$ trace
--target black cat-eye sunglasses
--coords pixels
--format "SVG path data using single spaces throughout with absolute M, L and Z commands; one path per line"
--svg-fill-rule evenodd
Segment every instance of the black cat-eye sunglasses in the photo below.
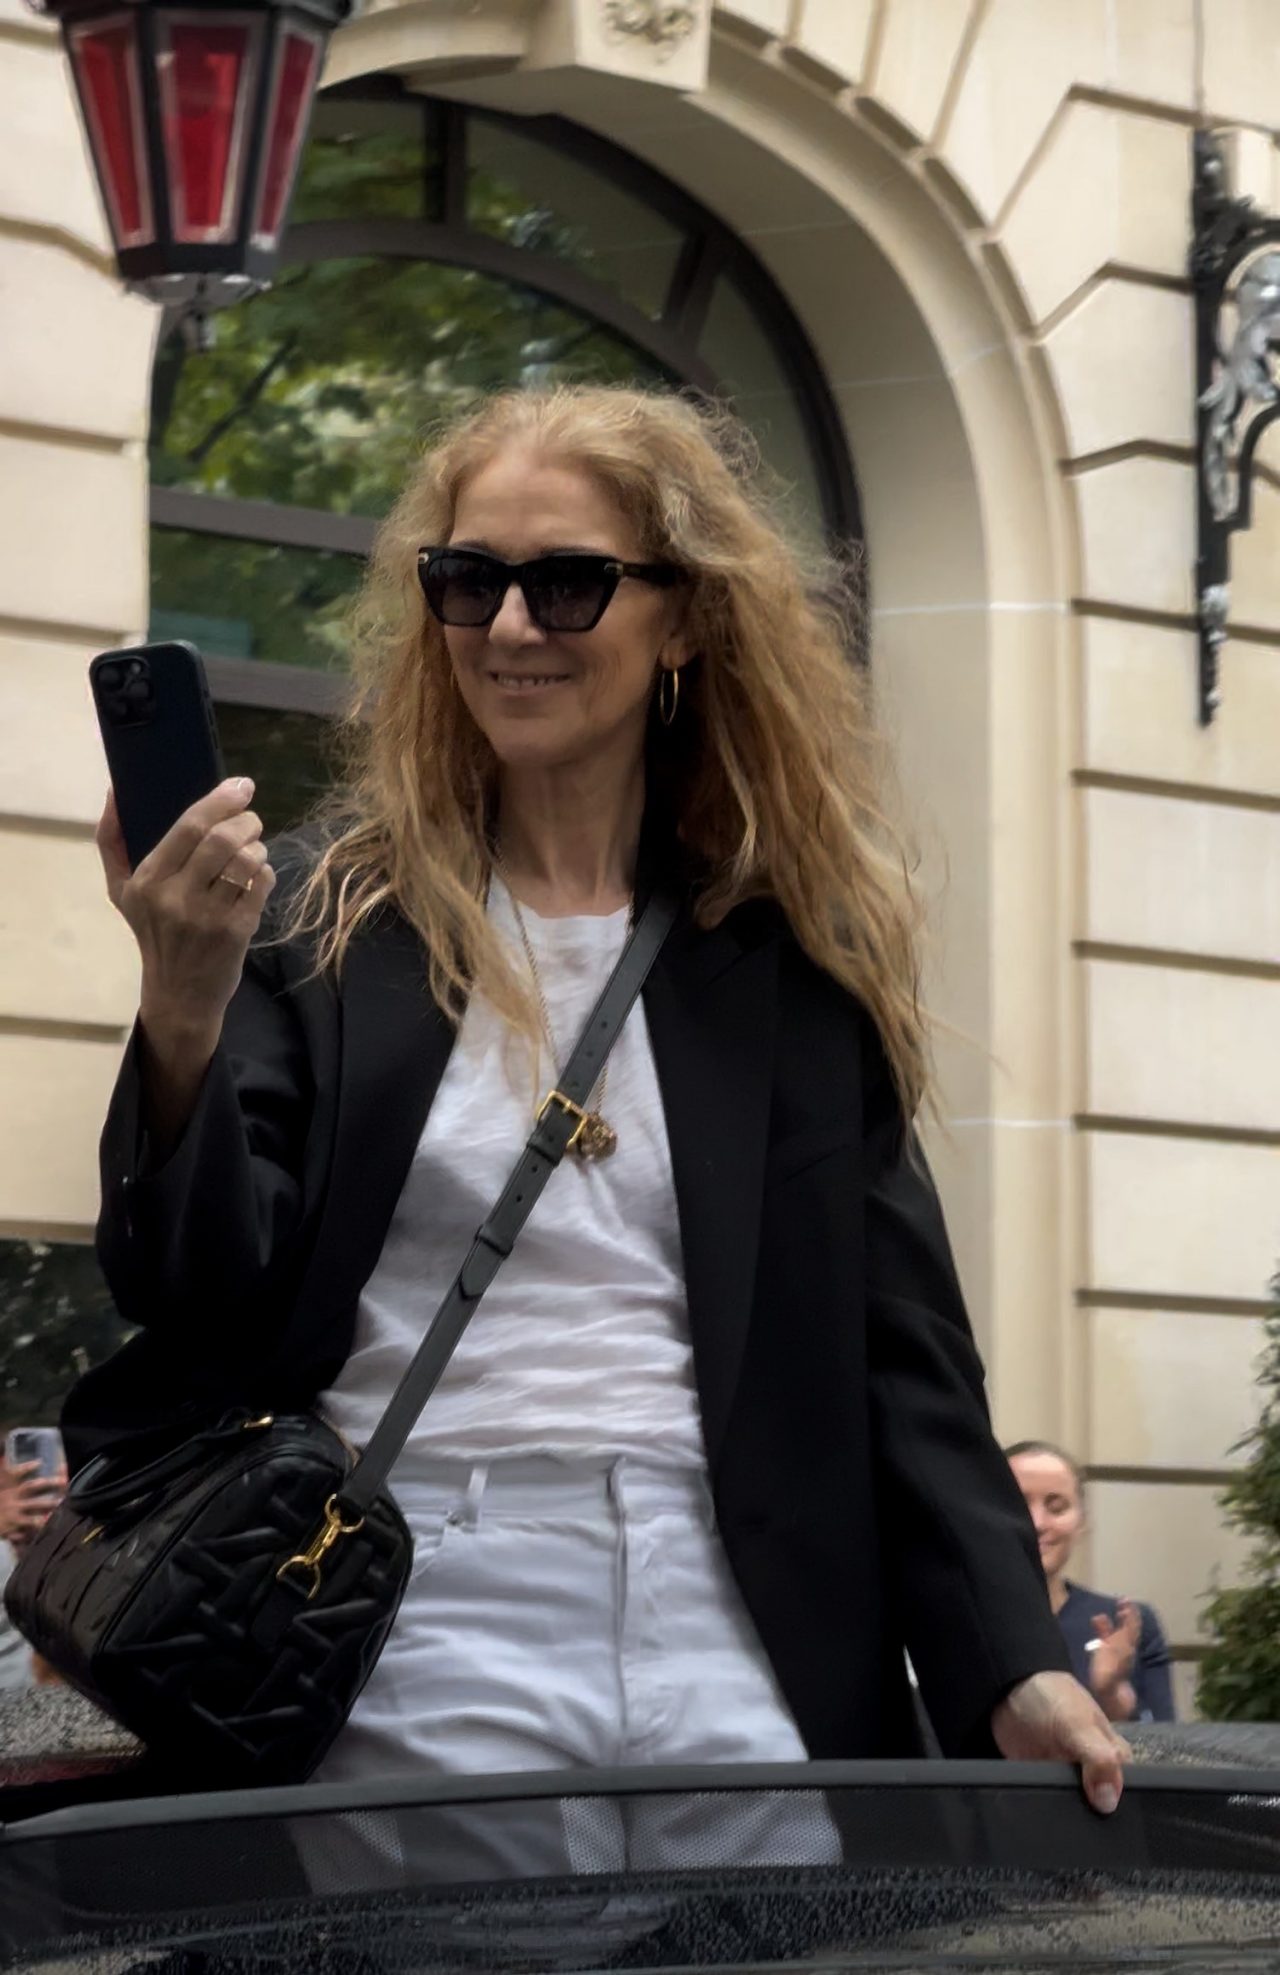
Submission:
M 481 628 L 493 623 L 512 584 L 520 586 L 531 618 L 541 630 L 553 632 L 585 632 L 596 628 L 622 580 L 631 579 L 666 588 L 682 580 L 685 573 L 674 564 L 629 562 L 597 553 L 553 552 L 517 565 L 478 550 L 441 547 L 420 549 L 416 571 L 429 608 L 443 626 Z

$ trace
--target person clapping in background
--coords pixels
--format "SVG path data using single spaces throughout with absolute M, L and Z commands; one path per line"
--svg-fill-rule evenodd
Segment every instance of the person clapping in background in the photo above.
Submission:
M 1152 1608 L 1125 1597 L 1112 1597 L 1074 1583 L 1065 1575 L 1073 1551 L 1086 1526 L 1085 1484 L 1079 1465 L 1066 1452 L 1044 1441 L 1021 1441 L 1004 1450 L 1033 1519 L 1053 1611 L 1058 1618 L 1077 1679 L 1090 1689 L 1110 1721 L 1171 1721 L 1175 1718 L 1168 1649 L 1160 1622 Z

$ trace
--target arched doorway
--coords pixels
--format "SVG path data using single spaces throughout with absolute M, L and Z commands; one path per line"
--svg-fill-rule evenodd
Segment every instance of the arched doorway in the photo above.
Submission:
M 734 38 L 714 37 L 707 87 L 695 98 L 620 85 L 605 96 L 565 73 L 562 85 L 540 78 L 536 116 L 518 115 L 530 81 L 517 67 L 494 73 L 480 36 L 474 79 L 456 34 L 444 52 L 424 19 L 420 47 L 392 9 L 357 25 L 337 52 L 348 83 L 401 102 L 408 117 L 453 116 L 430 99 L 437 68 L 466 130 L 493 130 L 538 159 L 536 211 L 569 197 L 550 165 L 558 132 L 619 161 L 611 193 L 663 186 L 659 216 L 696 210 L 711 236 L 735 244 L 755 286 L 748 309 L 772 369 L 717 365 L 792 485 L 834 486 L 832 461 L 858 459 L 861 503 L 844 509 L 868 545 L 874 677 L 900 757 L 908 814 L 922 825 L 926 881 L 938 900 L 928 990 L 938 1015 L 946 1134 L 932 1146 L 974 1317 L 1004 1409 L 1072 1431 L 1071 1308 L 1076 1179 L 1067 1129 L 1076 1070 L 1066 928 L 1070 927 L 1070 747 L 1064 719 L 1072 522 L 1054 468 L 1052 396 L 1026 363 L 999 269 L 974 256 L 925 156 L 912 157 L 828 91 Z M 664 305 L 654 304 L 656 256 L 673 243 L 624 223 L 596 233 L 579 217 L 575 249 L 613 294 L 581 349 L 627 348 L 642 374 L 679 374 L 652 332 L 699 263 L 692 249 L 667 264 Z M 339 219 L 342 226 L 447 226 L 468 181 L 454 139 L 426 152 L 440 220 L 425 221 L 423 204 Z M 300 701 L 266 701 L 279 675 L 258 657 L 215 667 L 225 719 L 287 718 Z M 631 336 L 639 270 L 604 251 L 623 238 L 646 246 L 650 327 Z M 318 709 L 331 703 L 332 683 L 319 668 L 293 665 L 288 689 Z M 521 237 L 492 238 L 482 267 L 458 254 L 446 267 L 476 280 L 492 279 L 494 248 L 527 251 Z M 576 308 L 580 292 L 547 294 L 545 262 L 532 291 L 548 306 Z M 326 530 L 370 529 L 349 507 L 321 517 Z M 194 489 L 156 490 L 156 522 L 177 524 L 171 502 Z M 785 346 L 815 382 L 798 390 L 777 356 Z M 208 519 L 234 536 L 246 517 L 209 504 Z M 345 254 L 383 234 L 331 233 Z M 379 71 L 385 63 L 412 75 L 408 98 Z M 330 553 L 358 555 L 361 543 L 346 531 Z M 829 491 L 808 506 L 829 528 Z M 414 173 L 393 197 L 421 199 Z M 707 353 L 693 338 L 691 367 Z

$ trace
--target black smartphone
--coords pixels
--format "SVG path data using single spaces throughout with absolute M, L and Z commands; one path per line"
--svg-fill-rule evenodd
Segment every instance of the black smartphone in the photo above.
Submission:
M 135 869 L 185 810 L 223 781 L 224 772 L 214 712 L 201 655 L 192 644 L 174 641 L 108 651 L 95 656 L 89 667 L 90 684 L 130 864 Z

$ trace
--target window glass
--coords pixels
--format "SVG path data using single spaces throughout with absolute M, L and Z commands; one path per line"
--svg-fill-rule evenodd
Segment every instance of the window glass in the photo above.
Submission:
M 268 839 L 305 819 L 334 776 L 334 732 L 330 721 L 308 713 L 221 703 L 217 706 L 217 721 L 227 772 L 249 774 L 255 784 L 253 807 L 263 820 Z
M 7 1239 L 0 1241 L 0 1426 L 56 1424 L 63 1397 L 81 1372 L 108 1357 L 129 1334 L 114 1309 L 91 1245 Z
M 734 409 L 754 434 L 765 462 L 781 482 L 780 504 L 784 519 L 805 538 L 821 542 L 824 532 L 824 505 L 816 464 L 793 385 L 754 308 L 733 280 L 722 278 L 715 286 L 699 352 L 715 371 L 722 389 L 731 397 Z
M 289 214 L 290 225 L 328 219 L 362 217 L 437 218 L 441 204 L 441 172 L 440 119 L 435 107 L 420 101 L 365 100 L 323 94 L 317 99 Z
M 532 292 L 472 271 L 426 262 L 362 259 L 317 262 L 283 271 L 271 289 L 220 316 L 214 348 L 192 352 L 175 332 L 157 359 L 150 456 L 155 484 L 377 517 L 388 511 L 432 424 L 482 392 L 505 385 L 567 379 L 614 381 L 658 378 L 658 368 L 609 331 Z
M 585 163 L 506 124 L 475 115 L 468 127 L 468 218 L 477 229 L 527 249 L 566 260 L 655 319 L 661 314 L 686 234 L 649 206 Z
M 330 551 L 289 548 L 156 526 L 151 530 L 151 638 L 189 637 L 212 656 L 257 658 L 277 664 L 330 670 L 342 668 L 346 651 L 344 620 L 364 572 L 360 559 Z

